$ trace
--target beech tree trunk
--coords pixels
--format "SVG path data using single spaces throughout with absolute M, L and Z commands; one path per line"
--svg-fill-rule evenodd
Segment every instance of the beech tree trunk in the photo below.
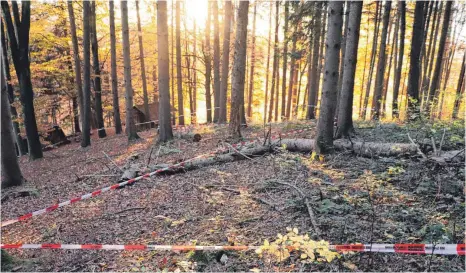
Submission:
M 211 39 L 210 35 L 211 23 L 211 8 L 209 3 L 208 12 L 206 21 L 205 36 L 205 46 L 204 59 L 206 72 L 205 75 L 206 103 L 207 119 L 207 123 L 211 123 L 212 121 L 211 84 L 212 63 L 211 56 L 210 39 Z M 218 102 L 218 93 L 217 95 L 214 87 L 214 108 Z M 215 7 L 217 6 L 217 2 L 215 1 L 211 3 L 214 7 L 214 22 L 218 16 L 215 12 Z M 214 110 L 214 122 L 216 115 L 218 119 L 218 111 L 216 107 Z M 214 70 L 219 68 L 214 68 Z M 215 48 L 215 41 L 214 46 Z
M 343 2 L 338 1 L 328 2 L 328 27 L 326 41 L 325 65 L 324 72 L 325 70 L 321 104 L 321 109 L 318 122 L 315 149 L 316 154 L 324 154 L 333 150 L 333 129 L 334 115 L 337 92 L 336 88 L 338 81 L 340 54 L 340 50 L 342 34 L 341 32 L 342 26 Z
M 257 3 L 255 3 L 254 6 L 253 20 L 252 33 L 251 57 L 251 65 L 249 81 L 249 92 L 247 112 L 247 115 L 250 119 L 252 116 L 252 112 L 253 96 L 254 88 L 255 58 L 256 58 L 255 53 L 255 44 L 256 36 L 255 38 L 256 24 Z
M 279 52 L 278 45 L 278 40 L 279 18 L 279 1 L 275 2 L 276 8 L 275 19 L 276 17 L 275 26 L 274 50 L 273 63 L 273 68 L 271 86 L 270 100 L 269 107 L 268 118 L 268 122 L 271 122 L 273 117 L 272 112 L 274 108 L 274 102 L 275 88 L 276 84 L 275 82 L 277 78 L 276 75 L 278 72 L 278 61 L 279 55 L 278 57 Z
M 353 131 L 352 112 L 355 76 L 357 61 L 359 37 L 362 9 L 363 2 L 357 1 L 352 1 L 350 7 L 349 16 L 347 17 L 348 23 L 348 27 L 346 41 L 346 45 L 343 74 L 342 83 L 342 87 L 340 97 L 340 109 L 338 114 L 336 138 L 347 137 L 352 129 Z
M 117 67 L 116 44 L 115 26 L 114 11 L 114 1 L 110 0 L 109 3 L 110 25 L 110 33 L 111 55 L 111 82 L 113 105 L 112 104 L 113 110 L 113 118 L 115 129 L 116 134 L 121 134 L 122 130 L 121 120 L 120 116 L 119 99 L 118 88 Z
M 441 66 L 442 66 L 445 47 L 450 20 L 452 6 L 453 2 L 449 1 L 446 2 L 445 11 L 443 19 L 442 30 L 439 43 L 439 47 L 435 65 L 434 74 L 433 74 L 429 92 L 432 97 L 431 102 L 435 105 L 437 105 L 434 100 L 434 97 L 438 99 L 440 91 L 440 84 Z M 431 107 L 431 113 L 435 107 Z
M 287 82 L 286 84 L 288 61 L 288 40 L 289 38 L 288 33 L 289 11 L 289 1 L 285 1 L 285 9 L 284 38 L 283 45 L 284 43 L 283 54 L 283 67 L 282 72 L 281 105 L 281 120 L 286 119 L 287 115 L 286 114 L 286 92 Z M 278 97 L 277 95 L 277 99 L 278 101 Z
M 15 1 L 11 2 L 16 15 L 14 24 L 12 19 L 9 5 L 7 1 L 2 1 L 1 4 L 3 14 L 3 18 L 7 29 L 12 57 L 20 88 L 20 97 L 22 105 L 22 111 L 24 118 L 24 124 L 26 128 L 26 133 L 28 141 L 29 159 L 34 160 L 43 157 L 42 149 L 39 137 L 35 115 L 34 102 L 33 104 L 34 97 L 31 79 L 29 53 L 30 12 L 30 8 L 31 2 L 27 1 L 21 2 L 21 18 L 19 18 L 18 3 Z M 15 30 L 16 23 L 16 32 Z
M 465 78 L 466 62 L 465 64 L 466 58 L 466 52 L 463 56 L 463 58 L 460 72 L 459 77 L 454 103 L 453 116 L 451 116 L 455 119 L 458 118 L 458 113 L 459 109 L 464 93 L 465 82 Z
M 173 135 L 171 123 L 170 89 L 169 62 L 169 45 L 168 30 L 167 7 L 167 1 L 159 1 L 157 4 L 157 44 L 159 52 L 157 56 L 159 76 L 158 80 L 159 92 L 160 96 L 159 101 L 159 135 L 158 137 L 160 142 L 164 142 L 173 138 Z
M 376 76 L 374 94 L 372 102 L 372 107 L 373 111 L 371 111 L 371 118 L 377 120 L 380 118 L 381 112 L 381 108 L 382 98 L 384 83 L 385 72 L 386 60 L 386 44 L 388 33 L 388 27 L 390 16 L 391 5 L 391 1 L 385 1 L 383 18 L 381 39 L 377 67 L 377 72 Z
M 399 108 L 398 101 L 401 77 L 403 65 L 404 51 L 404 44 L 406 25 L 406 2 L 402 1 L 398 1 L 398 11 L 400 23 L 399 35 L 399 42 L 400 40 L 398 54 L 397 67 L 395 73 L 394 83 L 393 96 L 392 110 L 394 118 L 399 118 Z
M 230 134 L 235 140 L 241 137 L 241 132 L 240 130 L 242 122 L 241 118 L 243 114 L 240 107 L 244 104 L 245 73 L 246 65 L 247 39 L 248 12 L 249 6 L 249 1 L 241 1 L 239 4 L 238 14 L 236 30 L 235 46 L 232 75 L 232 98 L 231 103 L 230 126 L 229 128 Z
M 220 43 L 219 32 L 218 9 L 218 4 L 217 0 L 212 1 L 213 8 L 214 24 L 214 80 L 214 118 L 213 122 L 218 122 L 220 109 L 220 95 L 221 91 L 220 68 Z M 210 34 L 209 37 L 210 40 Z M 209 27 L 210 28 L 210 24 Z
M 139 52 L 141 71 L 142 85 L 143 91 L 144 113 L 147 121 L 151 121 L 149 106 L 148 94 L 147 89 L 147 83 L 145 67 L 145 60 L 143 45 L 142 32 L 140 16 L 139 4 L 139 0 L 135 0 L 136 8 L 137 20 L 138 36 L 139 48 Z
M 90 145 L 90 133 L 91 111 L 91 80 L 90 71 L 91 67 L 90 58 L 90 37 L 91 3 L 86 0 L 83 4 L 83 102 L 82 125 L 82 132 L 81 147 L 86 147 Z
M 100 65 L 98 53 L 98 43 L 96 27 L 96 15 L 95 11 L 96 7 L 95 0 L 91 4 L 91 46 L 92 50 L 93 62 L 94 76 L 93 74 L 94 82 L 94 91 L 95 109 L 97 121 L 97 125 L 98 129 L 97 128 L 99 138 L 103 138 L 106 137 L 106 132 L 104 126 L 103 112 L 102 103 L 102 94 L 101 79 L 100 75 L 101 73 L 100 69 Z
M 228 81 L 229 59 L 230 36 L 231 20 L 233 7 L 231 1 L 225 1 L 225 5 L 224 10 L 225 8 L 224 25 L 224 34 L 223 45 L 222 66 L 221 83 L 219 101 L 219 118 L 218 123 L 227 123 L 227 101 Z
M 423 21 L 424 23 L 423 14 L 424 6 L 425 2 L 417 1 L 415 7 L 413 29 L 412 41 L 411 42 L 410 65 L 409 75 L 408 82 L 408 119 L 415 119 L 419 118 L 419 92 L 420 84 L 419 86 L 420 70 L 420 52 L 422 44 L 423 30 Z
M 315 115 L 317 103 L 317 96 L 319 88 L 319 77 L 318 64 L 319 66 L 320 29 L 322 4 L 319 2 L 314 2 L 315 17 L 314 21 L 313 32 L 313 40 L 312 57 L 308 74 L 308 82 L 309 94 L 307 104 L 307 110 L 306 119 L 314 119 L 317 117 Z
M 82 120 L 83 102 L 83 92 L 82 88 L 81 69 L 81 63 L 79 53 L 79 46 L 77 38 L 75 20 L 73 5 L 73 1 L 67 1 L 67 7 L 69 16 L 70 24 L 71 37 L 73 49 L 74 68 L 75 78 L 75 84 L 78 101 L 79 108 L 79 112 Z M 76 132 L 81 132 L 81 131 L 78 125 L 75 129 Z M 79 115 L 75 112 L 75 116 Z
M 4 188 L 21 185 L 24 179 L 23 178 L 18 162 L 15 149 L 15 141 L 13 137 L 12 124 L 8 94 L 7 82 L 2 79 L 6 79 L 5 70 L 6 67 L 2 66 L 2 70 L 1 103 L 1 155 L 2 175 L 1 188 Z
M 175 65 L 175 37 L 174 33 L 175 25 L 174 21 L 175 15 L 174 17 L 175 7 L 175 1 L 172 1 L 171 4 L 171 57 L 171 76 L 172 74 L 171 81 L 171 102 L 172 110 L 171 108 L 172 124 L 175 125 L 176 123 L 175 102 L 175 75 L 174 71 Z
M 27 154 L 27 150 L 20 133 L 19 123 L 16 121 L 18 114 L 16 108 L 13 104 L 15 98 L 14 93 L 13 87 L 11 83 L 10 67 L 8 59 L 6 38 L 3 26 L 0 26 L 1 32 L 2 54 L 2 62 L 4 74 L 2 74 L 1 80 L 6 83 L 7 92 L 10 106 L 11 116 L 13 129 L 14 139 L 18 149 L 18 154 L 21 156 Z
M 178 119 L 179 125 L 184 125 L 184 104 L 183 99 L 182 80 L 182 73 L 181 50 L 181 43 L 180 20 L 180 6 L 181 2 L 176 0 L 176 53 L 177 85 L 178 108 Z
M 136 129 L 135 123 L 133 115 L 133 91 L 132 87 L 131 66 L 129 34 L 128 21 L 128 9 L 127 4 L 129 3 L 125 0 L 121 0 L 121 5 L 122 31 L 123 44 L 124 66 L 125 93 L 126 109 L 126 133 L 128 137 L 128 141 L 139 139 Z M 158 55 L 161 55 L 160 51 Z
M 264 112 L 263 116 L 264 124 L 267 119 L 267 107 L 268 97 L 269 83 L 270 63 L 271 40 L 272 24 L 272 16 L 273 4 L 271 1 L 269 4 L 270 9 L 269 12 L 269 26 L 268 39 L 267 54 L 266 75 L 265 89 L 264 108 Z

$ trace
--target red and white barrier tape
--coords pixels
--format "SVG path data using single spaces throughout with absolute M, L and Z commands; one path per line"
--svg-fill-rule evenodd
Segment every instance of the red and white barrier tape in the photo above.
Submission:
M 28 213 L 17 218 L 4 221 L 0 223 L 0 227 L 4 227 L 13 224 L 17 222 L 24 221 L 35 216 L 50 212 L 62 207 L 75 203 L 82 200 L 88 199 L 101 194 L 108 191 L 117 189 L 118 188 L 152 176 L 171 169 L 179 167 L 183 167 L 184 164 L 196 159 L 208 156 L 212 156 L 216 154 L 216 153 L 228 151 L 228 148 L 201 155 L 195 157 L 173 165 L 142 175 L 132 179 L 115 184 L 111 186 L 105 187 L 90 193 L 85 194 L 75 198 L 53 205 L 43 209 Z M 237 144 L 233 144 L 232 147 L 237 148 L 255 142 L 242 142 Z M 283 135 L 289 135 L 293 133 L 305 132 L 305 128 L 300 130 L 297 130 L 288 132 Z
M 260 246 L 205 246 L 183 245 L 117 245 L 95 244 L 1 244 L 1 249 L 60 249 L 71 250 L 75 249 L 94 250 L 128 250 L 169 251 L 217 251 L 221 250 L 238 251 L 256 250 Z M 344 245 L 330 245 L 329 248 L 339 252 L 369 252 L 392 253 L 416 254 L 456 255 L 465 255 L 465 244 L 382 244 L 346 244 Z

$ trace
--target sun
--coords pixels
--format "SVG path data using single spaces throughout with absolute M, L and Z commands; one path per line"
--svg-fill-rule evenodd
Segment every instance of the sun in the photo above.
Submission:
M 208 0 L 189 0 L 185 2 L 186 8 L 187 18 L 188 22 L 193 22 L 195 21 L 198 25 L 201 24 L 201 25 L 206 22 L 208 10 L 208 6 L 209 2 Z

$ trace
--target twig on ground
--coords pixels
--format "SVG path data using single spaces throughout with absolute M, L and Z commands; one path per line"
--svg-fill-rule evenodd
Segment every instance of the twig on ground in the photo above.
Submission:
M 416 146 L 416 147 L 418 154 L 419 154 L 425 159 L 427 159 L 427 156 L 421 151 L 419 147 L 413 140 L 410 136 L 408 132 L 407 135 L 411 143 Z
M 312 225 L 318 237 L 320 238 L 321 231 L 320 230 L 318 227 L 318 226 L 315 215 L 310 204 L 309 200 L 305 194 L 301 189 L 294 185 L 283 181 L 274 180 L 271 182 L 275 183 L 288 186 L 293 188 L 294 189 L 301 195 L 305 202 Z
M 446 132 L 446 128 L 444 128 L 442 137 L 440 143 L 438 152 L 438 156 L 440 155 L 444 141 L 444 139 Z
M 462 150 L 457 153 L 457 154 L 450 158 L 450 160 L 456 157 L 465 151 L 465 149 Z
M 258 197 L 250 195 L 249 197 L 254 200 L 256 201 L 267 205 L 278 211 L 277 206 L 276 204 L 270 203 L 270 202 Z M 237 190 L 225 187 L 219 187 L 219 189 L 230 192 L 234 193 L 238 195 L 242 193 L 241 192 Z
M 436 155 L 437 157 L 438 153 L 436 146 L 435 141 L 433 137 L 431 137 L 432 147 L 433 145 L 434 155 Z
M 243 156 L 248 159 L 253 160 L 251 161 L 255 161 L 254 159 L 248 156 L 243 153 L 241 153 L 238 149 L 234 148 L 231 144 L 227 143 L 226 143 L 230 148 L 231 149 L 237 153 Z
M 146 167 L 149 166 L 151 160 L 151 156 L 154 148 L 154 144 L 151 148 L 150 152 L 146 166 Z
M 121 168 L 106 154 L 103 150 L 102 152 L 110 161 L 112 163 L 122 172 L 123 172 L 122 168 Z

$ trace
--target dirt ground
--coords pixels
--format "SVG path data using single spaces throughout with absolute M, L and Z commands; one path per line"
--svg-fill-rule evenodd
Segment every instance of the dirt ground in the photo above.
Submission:
M 286 227 L 295 227 L 316 239 L 305 204 L 299 194 L 292 188 L 276 182 L 285 182 L 300 188 L 311 202 L 323 239 L 333 244 L 352 243 L 464 243 L 465 237 L 464 163 L 443 165 L 421 161 L 418 156 L 391 158 L 364 158 L 349 152 L 337 152 L 322 162 L 311 161 L 310 155 L 282 151 L 277 153 L 209 167 L 174 175 L 165 175 L 142 180 L 130 185 L 3 228 L 1 236 L 2 243 L 124 244 L 261 245 L 265 239 L 273 240 L 278 233 L 286 233 Z M 120 167 L 124 166 L 131 155 L 138 155 L 135 161 L 142 163 L 149 161 L 170 164 L 202 154 L 215 151 L 225 138 L 227 128 L 209 125 L 175 131 L 176 139 L 168 144 L 154 146 L 155 130 L 140 132 L 142 139 L 129 146 L 124 135 L 114 135 L 111 131 L 106 139 L 98 139 L 94 133 L 91 147 L 83 149 L 75 142 L 44 153 L 44 159 L 29 162 L 27 157 L 20 158 L 21 167 L 27 182 L 23 188 L 31 189 L 32 195 L 24 197 L 12 197 L 2 201 L 1 212 L 3 221 L 61 202 L 115 183 L 122 173 L 107 157 L 104 152 Z M 256 267 L 263 271 L 421 271 L 465 272 L 465 256 L 410 255 L 391 253 L 362 253 L 346 254 L 330 263 L 303 264 L 294 256 L 284 262 L 273 264 L 264 262 L 254 252 L 200 253 L 180 253 L 144 251 L 66 250 L 8 250 L 13 259 L 9 264 L 2 264 L 2 270 L 35 271 L 217 271 L 248 271 Z M 355 136 L 365 141 L 408 142 L 407 131 L 417 142 L 432 137 L 439 142 L 443 133 L 441 125 L 417 127 L 403 125 L 358 123 Z M 450 123 L 443 150 L 464 149 L 464 126 Z M 273 135 L 299 128 L 315 128 L 313 121 L 276 124 L 271 127 Z M 257 125 L 244 129 L 244 139 L 256 139 L 264 135 L 264 129 Z M 286 137 L 312 138 L 316 132 L 312 130 Z M 203 137 L 199 143 L 183 136 L 199 132 Z M 218 261 L 221 255 L 229 257 L 226 263 Z

